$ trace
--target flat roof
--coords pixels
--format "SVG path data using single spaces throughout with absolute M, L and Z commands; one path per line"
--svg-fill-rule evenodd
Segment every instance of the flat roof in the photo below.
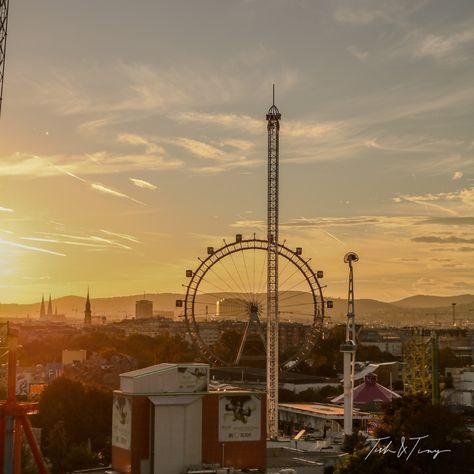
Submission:
M 159 364 L 127 372 L 120 374 L 121 377 L 138 377 L 146 375 L 155 374 L 153 373 L 163 372 L 176 367 L 209 367 L 209 364 L 193 363 L 188 364 L 184 363 L 179 364 L 171 363 L 161 363 Z
M 312 403 L 279 403 L 279 409 L 286 411 L 303 414 L 309 416 L 313 415 L 321 418 L 334 419 L 344 419 L 344 407 L 330 404 Z M 355 409 L 353 412 L 353 417 L 357 419 L 365 419 L 372 417 L 369 413 L 360 411 Z

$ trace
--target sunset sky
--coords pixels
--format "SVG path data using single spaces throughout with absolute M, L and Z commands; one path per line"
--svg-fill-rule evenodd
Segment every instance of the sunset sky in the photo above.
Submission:
M 3 107 L 0 127 L 0 302 L 37 302 L 43 293 L 57 297 L 73 294 L 106 296 L 151 292 L 180 291 L 187 268 L 194 269 L 210 244 L 216 247 L 235 234 L 266 236 L 266 112 L 271 103 L 272 82 L 276 84 L 276 103 L 282 113 L 280 155 L 280 234 L 290 248 L 301 246 L 316 270 L 324 269 L 328 295 L 346 296 L 347 270 L 342 258 L 349 249 L 361 257 L 356 266 L 356 296 L 390 301 L 419 293 L 443 295 L 474 293 L 474 3 L 470 0 L 149 0 L 24 0 L 11 2 Z

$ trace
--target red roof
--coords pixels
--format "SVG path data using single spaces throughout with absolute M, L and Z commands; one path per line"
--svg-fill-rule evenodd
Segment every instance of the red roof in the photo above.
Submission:
M 400 398 L 400 395 L 377 383 L 377 379 L 376 375 L 372 373 L 367 375 L 363 383 L 354 388 L 353 399 L 353 404 L 366 404 L 374 402 L 381 402 L 383 403 L 392 401 L 395 398 Z M 344 395 L 343 394 L 331 400 L 334 403 L 343 403 L 344 399 Z

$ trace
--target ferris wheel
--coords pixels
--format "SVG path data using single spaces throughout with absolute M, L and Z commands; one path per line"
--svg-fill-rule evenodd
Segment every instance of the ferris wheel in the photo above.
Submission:
M 189 335 L 205 359 L 213 365 L 222 366 L 258 365 L 259 361 L 264 362 L 266 349 L 266 277 L 268 241 L 255 238 L 245 239 L 238 233 L 233 243 L 224 242 L 220 248 L 208 247 L 206 259 L 199 259 L 200 263 L 196 270 L 186 270 L 186 276 L 189 280 L 185 287 L 186 295 L 184 300 L 177 300 L 177 306 L 183 308 L 183 314 Z M 322 334 L 325 305 L 332 308 L 332 302 L 325 302 L 320 281 L 324 272 L 312 270 L 309 260 L 302 258 L 302 248 L 291 249 L 283 243 L 278 246 L 279 263 L 279 296 L 278 301 L 280 325 L 280 339 L 279 362 L 280 369 L 286 370 L 295 367 L 304 360 Z

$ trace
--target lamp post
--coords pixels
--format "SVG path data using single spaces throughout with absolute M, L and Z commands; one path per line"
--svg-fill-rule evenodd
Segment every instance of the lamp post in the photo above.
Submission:
M 353 399 L 354 378 L 355 366 L 356 337 L 355 330 L 355 310 L 353 272 L 353 262 L 357 262 L 359 258 L 357 254 L 353 252 L 349 252 L 344 256 L 344 262 L 349 264 L 349 278 L 348 301 L 348 305 L 346 327 L 346 338 L 344 343 L 340 346 L 340 350 L 343 354 L 344 388 L 344 431 L 345 435 L 352 435 Z

